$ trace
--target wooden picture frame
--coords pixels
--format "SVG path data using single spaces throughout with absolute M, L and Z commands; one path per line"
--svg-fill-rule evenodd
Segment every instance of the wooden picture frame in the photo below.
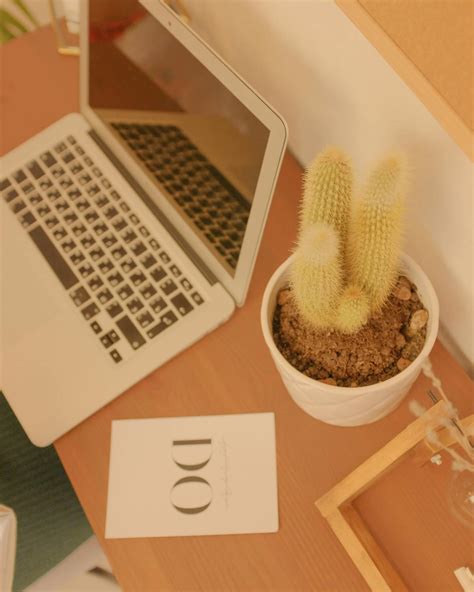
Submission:
M 373 592 L 407 592 L 409 589 L 373 537 L 352 503 L 359 495 L 411 453 L 418 463 L 425 462 L 440 450 L 456 443 L 450 430 L 443 428 L 437 433 L 439 445 L 428 444 L 425 439 L 427 431 L 431 429 L 439 429 L 442 423 L 451 414 L 448 405 L 444 400 L 440 400 L 432 407 L 409 425 L 382 448 L 364 462 L 315 502 L 318 509 L 327 520 L 330 526 Z M 474 414 L 459 422 L 463 429 L 468 432 L 474 428 Z

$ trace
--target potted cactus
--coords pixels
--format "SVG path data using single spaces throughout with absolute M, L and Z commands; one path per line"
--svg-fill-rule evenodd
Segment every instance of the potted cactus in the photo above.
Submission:
M 379 163 L 371 173 L 357 200 L 353 199 L 353 175 L 350 160 L 337 148 L 328 148 L 316 157 L 306 173 L 297 245 L 293 254 L 273 275 L 264 294 L 261 316 L 263 334 L 281 376 L 295 402 L 314 417 L 335 425 L 360 425 L 378 420 L 396 407 L 411 387 L 434 344 L 438 328 L 438 301 L 430 281 L 418 265 L 401 251 L 406 185 L 404 160 L 398 156 L 390 156 Z

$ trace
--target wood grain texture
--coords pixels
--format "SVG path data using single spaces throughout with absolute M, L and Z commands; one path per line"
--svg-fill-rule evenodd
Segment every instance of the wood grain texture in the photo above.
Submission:
M 431 112 L 445 130 L 470 159 L 474 161 L 474 124 L 473 120 L 474 94 L 474 0 L 334 0 L 346 15 L 359 29 Z
M 428 406 L 426 378 L 420 377 L 406 401 L 388 417 L 372 425 L 353 428 L 338 428 L 320 423 L 301 411 L 290 399 L 268 354 L 259 328 L 259 311 L 263 290 L 272 272 L 286 257 L 295 238 L 298 201 L 301 189 L 301 168 L 290 155 L 286 155 L 246 304 L 231 320 L 123 394 L 119 398 L 56 442 L 57 450 L 90 521 L 107 554 L 122 588 L 127 591 L 271 591 L 364 592 L 368 588 L 313 502 L 389 440 L 413 419 L 408 410 L 408 400 L 414 397 Z M 103 541 L 104 533 L 111 423 L 113 419 L 250 412 L 275 411 L 276 421 L 280 530 L 276 534 Z M 356 500 L 358 511 L 410 589 L 423 592 L 459 590 L 452 569 L 470 563 L 470 533 L 451 517 L 445 491 L 451 475 L 448 465 L 417 467 L 405 462 Z M 7 151 L 69 111 L 78 110 L 78 60 L 56 54 L 52 32 L 44 28 L 0 48 L 2 124 L 1 152 Z M 472 382 L 439 342 L 432 353 L 433 366 L 463 417 L 472 405 Z
M 408 592 L 407 587 L 391 564 L 374 538 L 367 528 L 360 515 L 355 509 L 352 504 L 348 504 L 340 509 L 340 513 L 361 543 L 387 584 L 390 592 Z M 374 592 L 379 592 L 381 589 L 378 579 L 378 573 L 369 572 L 369 579 L 365 580 L 372 583 L 371 588 Z M 359 561 L 359 555 L 351 553 L 353 560 Z

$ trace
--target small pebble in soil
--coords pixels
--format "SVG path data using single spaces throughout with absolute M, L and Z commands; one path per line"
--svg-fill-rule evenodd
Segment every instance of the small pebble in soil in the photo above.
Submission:
M 397 362 L 397 368 L 401 371 L 407 368 L 411 363 L 411 361 L 407 359 L 403 358 L 400 358 Z
M 397 286 L 396 291 L 395 289 L 394 294 L 399 300 L 403 300 L 406 301 L 411 299 L 412 293 L 410 289 L 404 285 L 399 285 L 401 286 Z
M 425 309 L 421 309 L 414 312 L 410 320 L 410 321 L 407 333 L 409 336 L 413 336 L 419 332 L 426 324 L 428 320 L 428 313 Z

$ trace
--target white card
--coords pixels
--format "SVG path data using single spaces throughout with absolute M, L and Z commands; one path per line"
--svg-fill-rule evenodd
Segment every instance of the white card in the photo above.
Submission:
M 106 526 L 105 538 L 158 537 L 276 532 L 278 528 L 278 508 L 274 413 L 128 420 L 113 420 L 112 431 Z

